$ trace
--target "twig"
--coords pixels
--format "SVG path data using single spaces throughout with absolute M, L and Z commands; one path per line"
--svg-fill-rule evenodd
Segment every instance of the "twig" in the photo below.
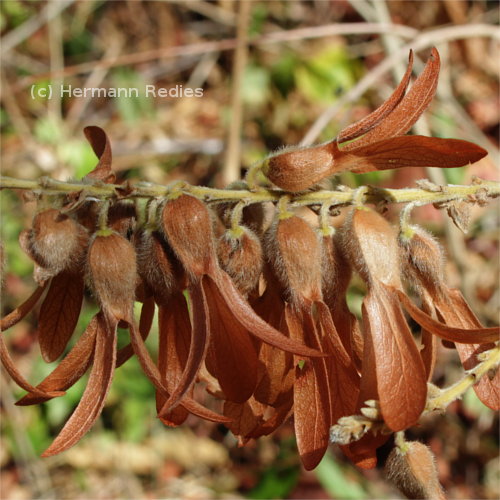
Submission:
M 62 39 L 62 26 L 58 8 L 58 1 L 54 0 L 50 0 L 48 6 L 49 7 L 48 14 L 48 37 L 50 57 L 50 70 L 51 74 L 60 74 L 64 67 L 64 59 Z M 55 98 L 48 101 L 49 114 L 53 115 L 57 120 L 59 124 L 62 119 L 62 98 L 59 92 Z M 59 88 L 63 81 L 60 77 L 56 78 L 52 78 L 52 82 L 55 87 Z M 54 10 L 57 13 L 53 14 Z
M 47 465 L 42 461 L 36 459 L 36 455 L 32 444 L 25 431 L 23 424 L 23 419 L 18 407 L 14 404 L 15 403 L 9 383 L 5 378 L 2 371 L 0 371 L 0 386 L 2 390 L 0 391 L 2 406 L 7 414 L 9 421 L 13 423 L 11 426 L 14 440 L 17 446 L 19 453 L 19 457 L 15 460 L 19 462 L 19 469 L 24 480 L 32 489 L 31 493 L 37 498 L 53 498 L 54 487 L 50 475 Z
M 181 1 L 177 1 L 178 4 L 183 7 L 203 15 L 208 18 L 209 18 L 218 23 L 230 26 L 234 26 L 236 22 L 236 16 L 230 11 L 224 9 L 206 1 L 196 0 L 190 0 L 189 2 Z
M 440 390 L 437 395 L 428 399 L 426 406 L 426 412 L 430 412 L 438 410 L 443 410 L 451 403 L 462 396 L 462 394 L 476 383 L 491 370 L 496 369 L 500 364 L 500 346 L 497 346 L 489 351 L 485 351 L 477 355 L 477 359 L 481 362 L 476 367 L 466 372 L 466 374 L 460 381 L 445 389 Z
M 145 62 L 161 58 L 174 57 L 182 57 L 205 54 L 212 52 L 231 50 L 237 48 L 237 38 L 210 42 L 205 41 L 193 44 L 170 47 L 164 47 L 132 54 L 125 54 L 119 58 L 110 60 L 106 59 L 88 62 L 66 67 L 60 75 L 53 75 L 46 73 L 26 77 L 17 82 L 15 89 L 20 90 L 27 87 L 40 80 L 52 77 L 66 77 L 90 72 L 97 66 L 104 68 L 109 68 L 117 66 L 123 66 Z M 260 36 L 249 40 L 249 45 L 256 46 L 300 40 L 318 38 L 335 35 L 374 34 L 388 32 L 394 32 L 405 38 L 413 38 L 418 32 L 414 28 L 398 25 L 386 25 L 375 23 L 351 23 L 341 24 L 335 23 L 317 27 L 300 28 L 295 30 L 281 31 Z
M 251 8 L 251 2 L 248 0 L 241 0 L 239 6 L 237 36 L 238 44 L 234 55 L 231 105 L 231 116 L 229 125 L 227 149 L 222 174 L 222 183 L 226 185 L 240 178 L 240 167 L 241 163 L 240 159 L 241 149 L 241 133 L 243 118 L 243 106 L 241 90 L 243 83 L 244 72 L 247 60 L 248 50 L 248 30 Z
M 53 9 L 50 3 L 45 5 L 41 12 L 36 16 L 29 19 L 24 23 L 15 29 L 3 36 L 1 40 L 0 53 L 2 56 L 10 51 L 14 47 L 18 45 L 28 38 L 46 23 L 56 16 L 65 9 L 69 7 L 76 0 L 62 0 L 55 2 Z
M 71 135 L 81 116 L 90 102 L 91 102 L 91 95 L 86 94 L 81 98 L 72 100 L 72 105 L 67 114 L 66 121 L 66 126 L 67 134 Z M 108 68 L 103 68 L 97 65 L 86 80 L 83 86 L 85 88 L 94 88 L 99 86 L 106 76 L 108 72 Z M 111 44 L 106 51 L 105 58 L 116 59 L 120 51 L 122 45 L 120 39 L 113 36 Z

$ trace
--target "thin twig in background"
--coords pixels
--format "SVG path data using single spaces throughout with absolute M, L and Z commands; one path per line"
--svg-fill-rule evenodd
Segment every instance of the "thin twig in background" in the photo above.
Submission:
M 224 164 L 222 172 L 222 181 L 225 186 L 240 178 L 241 154 L 241 134 L 243 115 L 242 89 L 244 74 L 248 56 L 248 31 L 251 9 L 251 2 L 248 0 L 243 0 L 239 4 L 237 35 L 238 44 L 235 51 L 234 58 L 232 76 L 232 85 L 231 106 L 227 146 Z
M 10 118 L 14 126 L 17 131 L 25 149 L 31 153 L 33 153 L 36 148 L 35 142 L 32 136 L 30 127 L 27 122 L 17 104 L 16 97 L 12 91 L 11 86 L 3 71 L 1 74 L 1 99 Z
M 219 24 L 230 26 L 235 26 L 236 22 L 236 17 L 233 12 L 206 1 L 198 0 L 191 0 L 189 2 L 181 1 L 176 2 L 183 7 L 203 15 Z
M 3 36 L 1 40 L 0 53 L 2 56 L 8 52 L 28 38 L 54 17 L 74 3 L 76 0 L 61 0 L 56 2 L 54 6 L 49 4 L 45 5 L 38 15 L 30 18 L 24 23 L 15 29 Z
M 62 27 L 58 0 L 50 0 L 48 6 L 49 7 L 48 14 L 48 36 L 50 59 L 50 70 L 51 74 L 60 74 L 64 67 L 64 59 L 62 37 Z M 56 119 L 60 123 L 62 120 L 62 98 L 60 93 L 56 93 L 55 98 L 48 100 L 48 114 Z M 52 83 L 58 89 L 63 82 L 62 77 L 51 77 Z
M 31 441 L 27 435 L 22 431 L 23 427 L 18 424 L 23 421 L 23 416 L 18 406 L 14 405 L 15 401 L 10 384 L 5 378 L 3 370 L 0 370 L 0 400 L 2 404 L 2 408 L 10 422 L 15 423 L 12 427 L 13 435 L 17 446 L 18 454 L 16 461 L 20 461 L 20 470 L 24 480 L 31 485 L 32 491 L 36 494 L 38 498 L 53 498 L 53 493 L 54 489 L 47 463 L 40 461 L 35 452 Z
M 62 75 L 54 75 L 67 77 L 92 71 L 98 65 L 108 68 L 146 62 L 161 58 L 174 57 L 183 57 L 221 51 L 234 50 L 237 45 L 237 39 L 234 38 L 211 42 L 206 41 L 190 44 L 156 49 L 130 54 L 126 54 L 115 60 L 99 60 L 68 66 L 64 70 Z M 375 23 L 346 23 L 341 25 L 337 24 L 331 24 L 315 27 L 310 27 L 267 34 L 248 41 L 249 45 L 255 46 L 300 40 L 319 38 L 335 35 L 372 34 L 387 32 L 396 32 L 405 38 L 413 38 L 419 32 L 411 27 L 396 25 L 382 25 Z M 25 88 L 38 81 L 50 77 L 49 72 L 44 74 L 32 75 L 22 79 L 15 85 L 17 90 Z M 479 27 L 476 31 L 482 31 Z
M 72 100 L 72 104 L 66 116 L 66 128 L 68 131 L 68 137 L 72 134 L 85 110 L 91 101 L 91 95 L 85 95 L 81 98 Z M 83 85 L 84 88 L 94 88 L 99 87 L 101 83 L 105 78 L 109 71 L 109 68 L 101 68 L 100 66 L 96 66 Z M 104 57 L 112 59 L 119 56 L 122 46 L 121 39 L 113 38 L 111 43 L 107 50 Z

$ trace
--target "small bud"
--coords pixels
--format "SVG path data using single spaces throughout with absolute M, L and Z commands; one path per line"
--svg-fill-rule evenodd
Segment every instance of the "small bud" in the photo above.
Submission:
M 309 300 L 321 300 L 321 264 L 322 258 L 320 241 L 318 236 L 311 226 L 303 219 L 297 216 L 277 220 L 266 234 L 267 255 L 273 266 L 274 271 L 284 287 L 289 293 L 293 301 L 300 302 L 305 298 Z
M 345 257 L 341 248 L 339 238 L 336 234 L 332 236 L 323 236 L 322 241 L 322 284 L 324 300 L 328 304 L 335 304 L 339 299 L 344 297 L 350 282 L 352 273 L 351 265 Z
M 130 321 L 135 293 L 137 275 L 135 250 L 129 241 L 119 234 L 110 230 L 103 230 L 96 233 L 93 237 L 90 244 L 87 257 L 87 272 L 90 283 L 103 309 L 119 320 Z
M 425 288 L 436 289 L 440 283 L 444 282 L 444 257 L 443 250 L 440 245 L 434 237 L 426 231 L 417 226 L 409 226 L 399 234 L 399 242 L 401 250 L 402 266 L 412 284 L 417 286 L 420 282 Z
M 74 270 L 80 265 L 88 243 L 88 236 L 85 228 L 68 216 L 55 209 L 49 209 L 38 213 L 34 218 L 32 228 L 27 235 L 27 242 L 25 238 L 25 249 L 30 257 L 40 266 L 48 271 L 53 276 L 61 271 L 67 269 Z
M 388 479 L 410 499 L 422 499 L 445 500 L 445 495 L 439 482 L 434 457 L 429 448 L 418 442 L 406 442 L 404 446 L 408 448 L 404 450 L 394 446 L 386 462 L 385 469 Z
M 198 277 L 209 272 L 216 263 L 216 254 L 212 226 L 212 217 L 205 204 L 191 195 L 183 194 L 177 198 L 169 200 L 165 203 L 162 214 L 162 227 L 168 242 L 188 273 L 194 277 Z
M 286 191 L 295 192 L 306 190 L 326 177 L 330 176 L 333 172 L 334 164 L 334 157 L 339 148 L 334 140 L 325 144 L 311 147 L 289 150 L 275 155 L 267 159 L 263 168 L 263 172 L 269 179 L 273 183 Z
M 126 236 L 129 231 L 133 229 L 134 223 L 134 217 L 136 216 L 134 204 L 121 202 L 111 205 L 108 211 L 108 226 L 115 231 L 125 236 Z
M 259 278 L 262 272 L 263 265 L 262 250 L 261 242 L 257 237 L 250 229 L 241 226 L 242 234 L 236 237 L 232 231 L 226 231 L 218 241 L 218 245 L 217 250 L 220 264 L 223 270 L 227 272 L 236 286 L 243 295 L 247 295 L 258 287 Z
M 399 253 L 394 229 L 385 218 L 373 210 L 363 207 L 356 207 L 351 210 L 341 231 L 342 244 L 345 255 L 362 278 L 369 283 L 376 281 L 401 289 L 399 262 Z
M 145 229 L 139 231 L 134 234 L 134 242 L 137 253 L 137 266 L 138 272 L 145 284 L 153 293 L 156 299 L 161 303 L 167 303 L 174 289 L 176 278 L 172 261 L 173 256 L 163 236 L 158 232 Z

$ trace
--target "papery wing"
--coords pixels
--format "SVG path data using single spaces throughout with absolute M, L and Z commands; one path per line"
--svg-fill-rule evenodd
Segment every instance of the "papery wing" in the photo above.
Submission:
M 60 391 L 65 391 L 76 383 L 85 373 L 88 369 L 92 361 L 94 355 L 96 338 L 99 322 L 97 316 L 94 316 L 81 336 L 69 352 L 53 371 L 37 386 L 37 389 L 45 392 Z M 41 403 L 51 398 L 40 397 L 30 392 L 15 404 L 22 406 Z
M 330 398 L 327 369 L 324 358 L 317 359 L 313 358 L 304 360 L 296 359 L 296 378 L 293 386 L 294 394 L 294 423 L 298 449 L 304 468 L 310 470 L 314 469 L 322 459 L 328 446 L 330 422 Z M 296 339 L 307 339 L 307 342 L 319 348 L 319 338 L 312 322 L 288 303 L 285 310 L 286 319 L 291 338 Z
M 257 381 L 257 354 L 253 343 L 248 332 L 237 319 L 235 315 L 226 302 L 215 282 L 207 277 L 203 284 L 209 307 L 210 323 L 210 337 L 209 351 L 207 355 L 207 368 L 216 377 L 227 400 L 237 403 L 243 403 L 253 394 Z
M 487 151 L 479 146 L 465 140 L 437 138 L 415 135 L 397 137 L 381 140 L 367 146 L 358 148 L 349 153 L 340 156 L 336 163 L 336 172 L 347 170 L 357 173 L 362 173 L 406 167 L 429 167 L 450 168 L 461 167 L 477 161 L 487 155 Z
M 401 303 L 412 318 L 424 328 L 434 334 L 441 338 L 449 341 L 468 344 L 491 343 L 499 340 L 500 336 L 500 327 L 469 327 L 465 328 L 453 327 L 441 322 L 435 320 L 412 303 L 403 291 L 395 290 Z
M 311 357 L 323 356 L 323 354 L 317 350 L 307 347 L 298 341 L 283 335 L 260 318 L 246 301 L 235 287 L 228 275 L 223 271 L 214 276 L 209 278 L 214 281 L 221 295 L 229 308 L 240 323 L 244 327 L 251 333 L 264 342 L 291 353 L 304 356 Z
M 171 358 L 173 354 L 172 349 L 184 359 L 178 359 L 180 365 L 174 369 L 174 380 L 166 385 L 171 391 L 171 395 L 165 401 L 159 414 L 162 416 L 176 405 L 192 387 L 195 382 L 199 369 L 205 358 L 210 337 L 210 324 L 207 299 L 201 281 L 191 285 L 189 289 L 193 314 L 193 324 L 191 330 L 186 302 L 182 296 L 183 304 L 179 296 L 176 304 L 182 308 L 174 317 L 170 315 L 166 319 L 170 320 L 162 328 L 162 335 L 170 335 L 172 339 L 177 335 L 176 328 L 181 327 L 184 345 L 175 346 L 169 342 Z M 169 370 L 168 361 L 165 368 Z M 186 357 L 186 347 L 188 348 Z
M 466 328 L 471 327 L 475 328 L 483 327 L 470 308 L 459 290 L 453 289 L 448 289 L 449 308 L 441 302 L 436 305 L 437 310 L 446 322 L 462 326 Z M 474 386 L 474 390 L 481 401 L 490 408 L 497 411 L 500 410 L 500 370 L 497 370 L 491 379 L 487 373 Z M 485 351 L 495 347 L 495 343 L 471 344 L 464 344 L 456 342 L 455 345 L 463 366 L 465 370 L 471 370 L 478 364 L 477 355 Z
M 92 179 L 100 180 L 106 183 L 115 183 L 116 177 L 111 168 L 112 160 L 112 154 L 110 142 L 108 137 L 104 130 L 96 126 L 89 126 L 84 128 L 84 133 L 99 161 L 96 167 L 88 174 L 84 177 Z
M 30 296 L 20 305 L 0 320 L 0 331 L 4 331 L 13 326 L 23 319 L 33 308 L 36 304 L 44 292 L 48 282 L 46 282 L 42 285 L 38 286 Z
M 400 83 L 393 93 L 381 106 L 364 118 L 353 124 L 345 128 L 338 134 L 337 141 L 339 144 L 356 138 L 366 133 L 378 125 L 400 102 L 403 98 L 411 78 L 413 63 L 413 51 L 410 50 L 409 61 L 406 71 Z
M 385 138 L 402 135 L 409 131 L 410 129 L 423 113 L 430 103 L 434 96 L 437 87 L 440 65 L 440 60 L 438 52 L 434 47 L 423 71 L 416 80 L 408 92 L 392 112 L 387 115 L 378 125 L 359 139 L 343 147 L 343 151 L 351 151 L 361 146 L 373 143 Z
M 183 294 L 179 292 L 171 296 L 168 304 L 159 307 L 159 338 L 158 367 L 164 383 L 169 390 L 173 390 L 182 378 L 183 370 L 186 364 L 190 350 L 191 324 L 186 301 Z M 167 425 L 179 425 L 187 418 L 188 412 L 182 407 L 178 406 L 167 413 L 160 415 L 160 420 Z M 167 400 L 161 393 L 156 392 L 156 405 L 159 415 Z M 188 381 L 188 386 L 192 386 L 196 375 Z M 187 390 L 180 390 L 180 399 Z
M 115 368 L 117 335 L 117 320 L 106 318 L 100 312 L 97 316 L 97 330 L 93 365 L 90 374 L 85 391 L 77 407 L 61 431 L 50 446 L 41 456 L 46 457 L 51 456 L 66 450 L 78 442 L 92 426 L 100 414 L 104 405 L 106 397 L 110 387 Z
M 78 321 L 83 300 L 84 290 L 83 276 L 67 272 L 62 272 L 52 278 L 47 294 L 42 304 L 38 320 L 38 337 L 42 356 L 46 362 L 53 362 L 62 355 Z
M 417 422 L 425 406 L 427 391 L 427 379 L 423 363 L 396 296 L 391 288 L 381 284 L 375 284 L 366 296 L 363 302 L 363 320 L 365 327 L 365 350 L 370 343 L 369 348 L 373 351 L 375 360 L 377 391 L 383 418 L 390 429 L 396 431 L 407 429 Z

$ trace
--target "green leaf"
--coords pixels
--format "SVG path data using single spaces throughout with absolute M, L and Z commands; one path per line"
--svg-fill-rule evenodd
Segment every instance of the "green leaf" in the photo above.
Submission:
M 132 124 L 142 119 L 154 116 L 154 99 L 147 97 L 145 91 L 146 83 L 139 73 L 130 69 L 121 68 L 116 70 L 113 75 L 113 88 L 138 89 L 137 96 L 131 95 L 115 97 L 114 102 L 117 109 L 122 118 L 127 122 Z M 121 92 L 117 89 L 117 93 Z
M 257 499 L 274 499 L 287 498 L 290 492 L 295 486 L 297 484 L 300 473 L 300 469 L 298 467 L 279 470 L 278 468 L 273 467 L 266 470 L 262 476 L 258 485 L 247 494 L 248 498 Z
M 270 81 L 270 76 L 268 70 L 250 63 L 245 69 L 241 90 L 242 94 L 242 98 L 245 103 L 254 106 L 259 106 L 267 102 L 270 95 L 270 91 L 269 87 Z
M 335 461 L 335 460 L 328 452 L 319 464 L 315 470 L 316 475 L 319 481 L 332 497 L 348 500 L 362 499 L 369 498 L 369 494 L 361 485 L 363 480 L 362 476 L 354 470 L 348 472 L 345 468 Z
M 348 55 L 343 46 L 334 46 L 322 51 L 297 67 L 295 71 L 295 79 L 299 90 L 310 100 L 322 102 L 332 102 L 338 94 L 342 93 L 354 85 L 356 78 L 357 68 L 353 60 L 349 59 Z

